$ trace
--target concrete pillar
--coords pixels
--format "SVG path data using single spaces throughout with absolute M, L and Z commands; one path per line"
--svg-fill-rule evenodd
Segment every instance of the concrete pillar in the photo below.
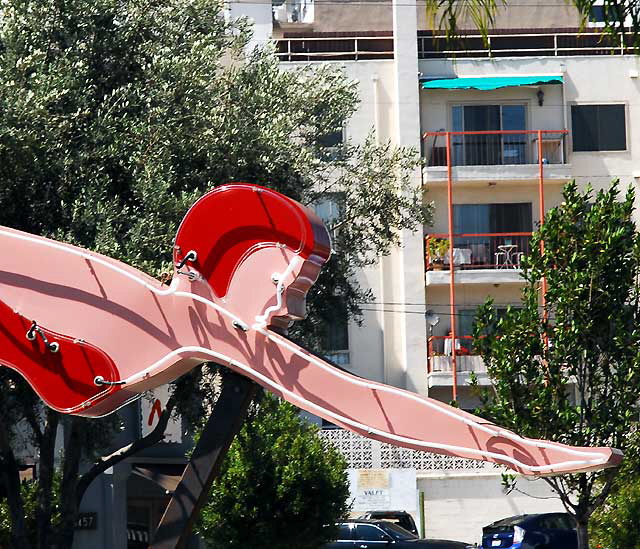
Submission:
M 388 289 L 384 296 L 384 301 L 398 303 L 391 326 L 392 334 L 385 334 L 386 345 L 385 366 L 388 370 L 385 377 L 389 382 L 426 395 L 426 327 L 423 315 L 418 313 L 424 311 L 425 294 L 422 231 L 419 227 L 416 232 L 404 230 L 401 235 L 401 246 L 385 264 L 386 270 L 385 278 L 394 281 L 383 285 Z M 417 44 L 417 17 L 416 0 L 393 0 L 395 107 L 395 141 L 398 146 L 413 147 L 420 151 L 420 115 Z M 417 169 L 413 176 L 414 185 L 420 185 L 421 173 Z
M 247 17 L 252 24 L 253 36 L 247 48 L 249 52 L 256 46 L 262 46 L 271 39 L 273 32 L 273 25 L 272 6 L 271 2 L 256 2 L 253 0 L 239 0 L 232 2 L 225 3 L 225 12 L 230 20 L 236 19 L 240 17 Z

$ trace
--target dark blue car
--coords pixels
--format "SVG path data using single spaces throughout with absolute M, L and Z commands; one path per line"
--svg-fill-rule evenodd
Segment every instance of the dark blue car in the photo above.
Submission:
M 534 514 L 514 516 L 497 521 L 483 528 L 482 549 L 577 549 L 577 542 L 576 525 L 574 520 L 568 513 L 549 513 L 545 514 Z

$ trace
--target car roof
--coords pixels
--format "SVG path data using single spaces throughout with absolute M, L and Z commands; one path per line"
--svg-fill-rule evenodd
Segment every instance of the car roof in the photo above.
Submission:
M 383 523 L 387 523 L 389 522 L 381 519 L 371 519 L 359 518 L 355 518 L 353 519 L 347 519 L 343 521 L 340 522 L 340 524 L 347 523 L 365 523 L 376 524 Z
M 489 527 L 514 525 L 520 523 L 537 519 L 542 517 L 551 516 L 556 516 L 561 515 L 566 516 L 570 515 L 568 513 L 558 512 L 553 513 L 549 513 L 527 514 L 517 515 L 501 519 L 490 524 Z

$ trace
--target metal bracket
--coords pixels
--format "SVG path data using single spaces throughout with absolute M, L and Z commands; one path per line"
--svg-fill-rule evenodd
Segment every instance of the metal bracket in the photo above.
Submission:
M 50 342 L 42 330 L 35 321 L 32 321 L 32 324 L 26 334 L 26 338 L 31 341 L 34 341 L 36 338 L 36 334 L 40 336 L 45 346 L 49 351 L 53 353 L 57 353 L 60 347 L 59 343 L 55 342 Z
M 188 262 L 193 262 L 197 260 L 197 252 L 194 250 L 190 250 L 183 258 L 180 262 L 175 265 L 178 270 L 182 268 Z
M 113 386 L 122 385 L 126 384 L 126 381 L 122 380 L 118 381 L 109 381 L 104 379 L 103 376 L 96 376 L 94 379 L 94 384 L 97 386 Z
M 193 525 L 208 496 L 212 483 L 219 472 L 223 461 L 234 438 L 241 428 L 250 404 L 259 387 L 248 379 L 228 370 L 223 379 L 222 389 L 196 446 L 161 520 L 149 549 L 186 549 Z

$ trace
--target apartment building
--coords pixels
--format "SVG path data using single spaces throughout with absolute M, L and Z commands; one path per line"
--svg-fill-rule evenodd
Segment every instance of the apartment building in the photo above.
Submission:
M 467 383 L 473 371 L 484 386 L 490 383 L 483 361 L 475 354 L 470 336 L 475 308 L 491 296 L 498 311 L 518 304 L 522 286 L 519 259 L 530 251 L 530 237 L 550 207 L 560 204 L 563 184 L 574 179 L 582 186 L 606 187 L 614 177 L 634 186 L 640 176 L 637 121 L 640 98 L 640 66 L 634 50 L 622 40 L 600 36 L 602 9 L 596 7 L 584 28 L 575 8 L 560 0 L 520 0 L 500 8 L 486 42 L 469 22 L 461 21 L 464 38 L 450 43 L 434 30 L 423 3 L 414 1 L 285 1 L 274 4 L 272 33 L 283 66 L 302 63 L 338 63 L 359 83 L 362 105 L 344 131 L 351 140 L 361 140 L 373 127 L 382 139 L 421 150 L 425 168 L 414 177 L 424 185 L 423 199 L 434 204 L 434 222 L 416 233 L 403 232 L 402 246 L 360 275 L 360 282 L 377 296 L 374 304 L 364 304 L 364 326 L 350 326 L 339 350 L 341 362 L 353 372 L 445 401 L 455 400 L 465 409 L 478 404 Z M 381 485 L 393 485 L 393 470 L 416 470 L 416 486 L 427 502 L 422 510 L 416 499 L 410 510 L 425 521 L 427 535 L 478 542 L 482 524 L 516 513 L 562 509 L 560 502 L 502 495 L 499 470 L 478 464 L 390 448 L 346 433 L 326 431 L 323 436 L 341 447 L 354 469 L 389 470 Z M 523 487 L 526 492 L 550 496 L 542 481 Z M 438 257 L 438 243 L 453 247 L 453 270 L 448 255 Z M 361 495 L 354 480 L 355 501 Z M 395 501 L 390 488 L 388 502 Z
M 227 5 L 228 17 L 247 16 L 254 20 L 254 45 L 273 40 L 283 67 L 299 64 L 337 63 L 359 84 L 361 106 L 344 131 L 345 136 L 357 142 L 374 129 L 380 139 L 421 150 L 425 167 L 414 174 L 416 185 L 423 184 L 423 200 L 434 204 L 433 224 L 401 234 L 402 246 L 359 275 L 362 286 L 372 290 L 376 302 L 363 304 L 363 326 L 348 325 L 337 318 L 332 335 L 332 359 L 357 374 L 445 401 L 457 400 L 464 409 L 477 404 L 466 382 L 474 371 L 482 384 L 490 384 L 483 362 L 475 355 L 469 336 L 475 307 L 491 296 L 499 309 L 518 303 L 522 283 L 519 274 L 519 259 L 529 251 L 529 237 L 548 209 L 560 202 L 562 185 L 572 179 L 604 188 L 614 176 L 634 185 L 640 176 L 639 137 L 635 123 L 640 103 L 640 67 L 632 49 L 622 42 L 599 38 L 597 21 L 580 32 L 577 12 L 562 0 L 518 0 L 500 9 L 486 43 L 471 29 L 463 41 L 449 43 L 433 30 L 422 3 L 412 0 L 273 0 L 273 4 L 246 0 L 235 0 Z M 349 461 L 355 514 L 368 509 L 394 507 L 412 512 L 428 536 L 478 542 L 483 524 L 517 513 L 562 510 L 561 502 L 501 492 L 500 469 L 489 464 L 391 447 L 338 429 L 326 429 L 322 435 L 341 449 Z M 81 510 L 94 521 L 77 535 L 76 546 L 120 547 L 128 534 L 128 547 L 145 547 L 183 467 L 188 441 L 181 441 L 179 424 L 174 425 L 175 438 L 111 469 L 93 484 Z M 143 401 L 127 409 L 125 437 L 133 438 L 153 426 L 153 402 Z M 534 496 L 547 497 L 551 494 L 543 482 L 522 482 L 521 489 Z M 437 242 L 453 242 L 453 270 L 447 260 L 438 261 Z M 322 206 L 330 216 L 331 203 Z

